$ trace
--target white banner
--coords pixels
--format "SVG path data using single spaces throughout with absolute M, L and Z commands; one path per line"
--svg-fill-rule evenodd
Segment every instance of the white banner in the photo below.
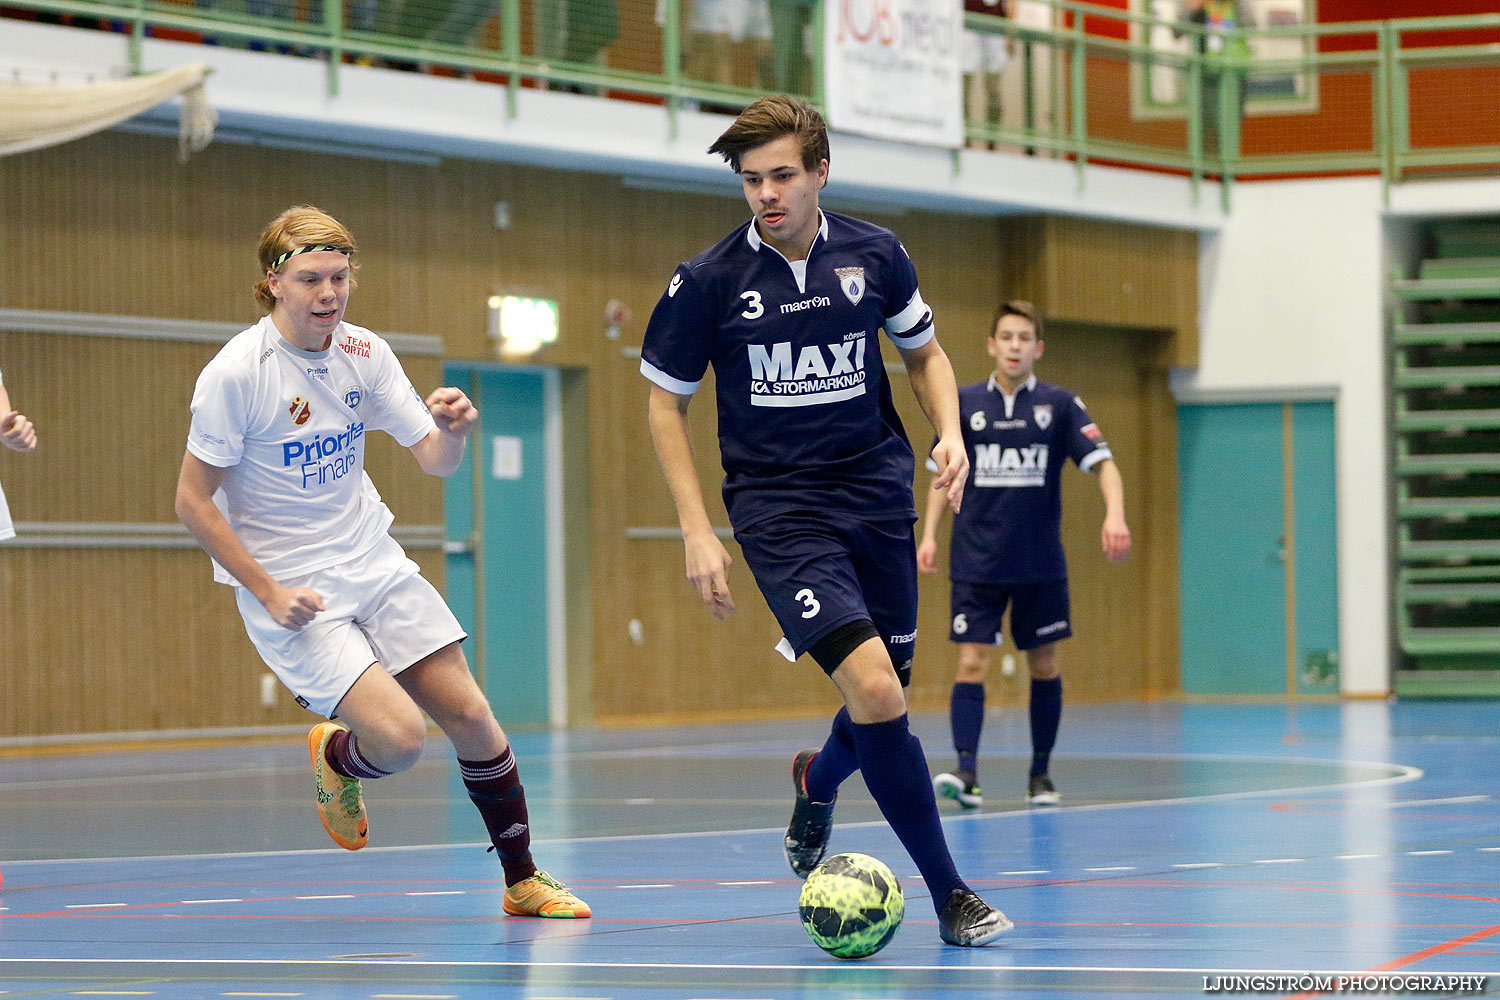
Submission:
M 964 123 L 959 55 L 962 36 L 963 0 L 825 0 L 825 90 L 829 125 L 834 129 L 907 142 L 953 147 L 964 144 Z

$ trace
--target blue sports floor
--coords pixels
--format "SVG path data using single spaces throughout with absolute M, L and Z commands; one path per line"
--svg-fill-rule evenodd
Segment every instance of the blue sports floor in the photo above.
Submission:
M 356 854 L 331 847 L 314 814 L 305 746 L 300 738 L 189 748 L 0 757 L 0 995 L 189 998 L 239 997 L 770 1000 L 798 997 L 893 1000 L 987 997 L 1148 997 L 1204 993 L 1223 977 L 1247 973 L 1500 974 L 1500 706 L 1486 702 L 1304 705 L 1125 704 L 1068 708 L 1053 769 L 1065 805 L 1028 810 L 1021 797 L 1029 753 L 1023 712 L 990 713 L 980 776 L 988 796 L 983 810 L 961 814 L 944 802 L 948 842 L 969 881 L 1017 922 L 1014 930 L 987 949 L 942 946 L 926 892 L 856 776 L 842 791 L 831 850 L 874 853 L 903 877 L 908 919 L 887 949 L 863 963 L 838 962 L 810 944 L 796 919 L 797 883 L 779 847 L 791 800 L 790 759 L 796 749 L 821 742 L 825 724 L 815 721 L 514 736 L 532 814 L 537 860 L 591 902 L 596 917 L 579 923 L 503 917 L 500 873 L 441 739 L 413 771 L 367 786 L 372 844 Z M 935 770 L 950 766 L 945 715 L 914 719 Z M 1333 995 L 1292 978 L 1260 995 Z

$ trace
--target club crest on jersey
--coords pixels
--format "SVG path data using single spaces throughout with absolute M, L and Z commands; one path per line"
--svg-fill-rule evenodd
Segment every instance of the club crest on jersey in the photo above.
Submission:
M 864 267 L 835 267 L 835 272 L 839 280 L 840 288 L 852 304 L 858 304 L 861 300 L 865 290 Z
M 972 414 L 969 421 L 970 429 L 976 432 L 983 431 L 986 426 L 986 414 L 982 409 Z
M 362 394 L 359 386 L 351 386 L 346 389 L 343 395 L 343 401 L 346 406 L 352 410 L 357 408 L 362 399 Z
M 288 409 L 289 416 L 293 423 L 298 426 L 306 424 L 311 414 L 309 403 L 300 396 L 294 399 Z
M 1045 429 L 1049 427 L 1053 416 L 1051 404 L 1041 404 L 1033 407 L 1033 417 L 1037 425 L 1041 429 Z

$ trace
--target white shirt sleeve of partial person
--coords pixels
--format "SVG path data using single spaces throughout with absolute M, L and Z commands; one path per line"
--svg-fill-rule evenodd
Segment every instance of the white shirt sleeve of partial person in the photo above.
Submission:
M 410 381 L 389 345 L 380 339 L 374 339 L 377 365 L 370 382 L 375 398 L 375 419 L 370 426 L 387 432 L 403 447 L 409 447 L 427 435 L 436 425 L 424 401 Z
M 198 377 L 190 407 L 192 416 L 187 445 L 189 451 L 204 462 L 220 468 L 227 468 L 238 464 L 243 454 L 244 438 L 248 416 L 248 400 L 249 388 L 245 381 L 222 369 L 219 365 L 210 363 Z

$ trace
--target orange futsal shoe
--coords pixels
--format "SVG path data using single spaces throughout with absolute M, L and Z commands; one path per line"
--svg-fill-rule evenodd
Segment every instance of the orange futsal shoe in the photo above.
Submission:
M 308 734 L 308 748 L 314 771 L 318 814 L 323 826 L 335 842 L 347 850 L 358 850 L 366 844 L 368 839 L 368 822 L 359 780 L 338 774 L 327 761 L 326 748 L 334 734 L 348 729 L 338 723 L 329 721 L 314 726 Z
M 591 917 L 591 908 L 584 902 L 572 894 L 568 889 L 545 872 L 539 870 L 533 875 L 506 889 L 503 899 L 504 912 L 511 915 L 566 919 L 578 919 Z

